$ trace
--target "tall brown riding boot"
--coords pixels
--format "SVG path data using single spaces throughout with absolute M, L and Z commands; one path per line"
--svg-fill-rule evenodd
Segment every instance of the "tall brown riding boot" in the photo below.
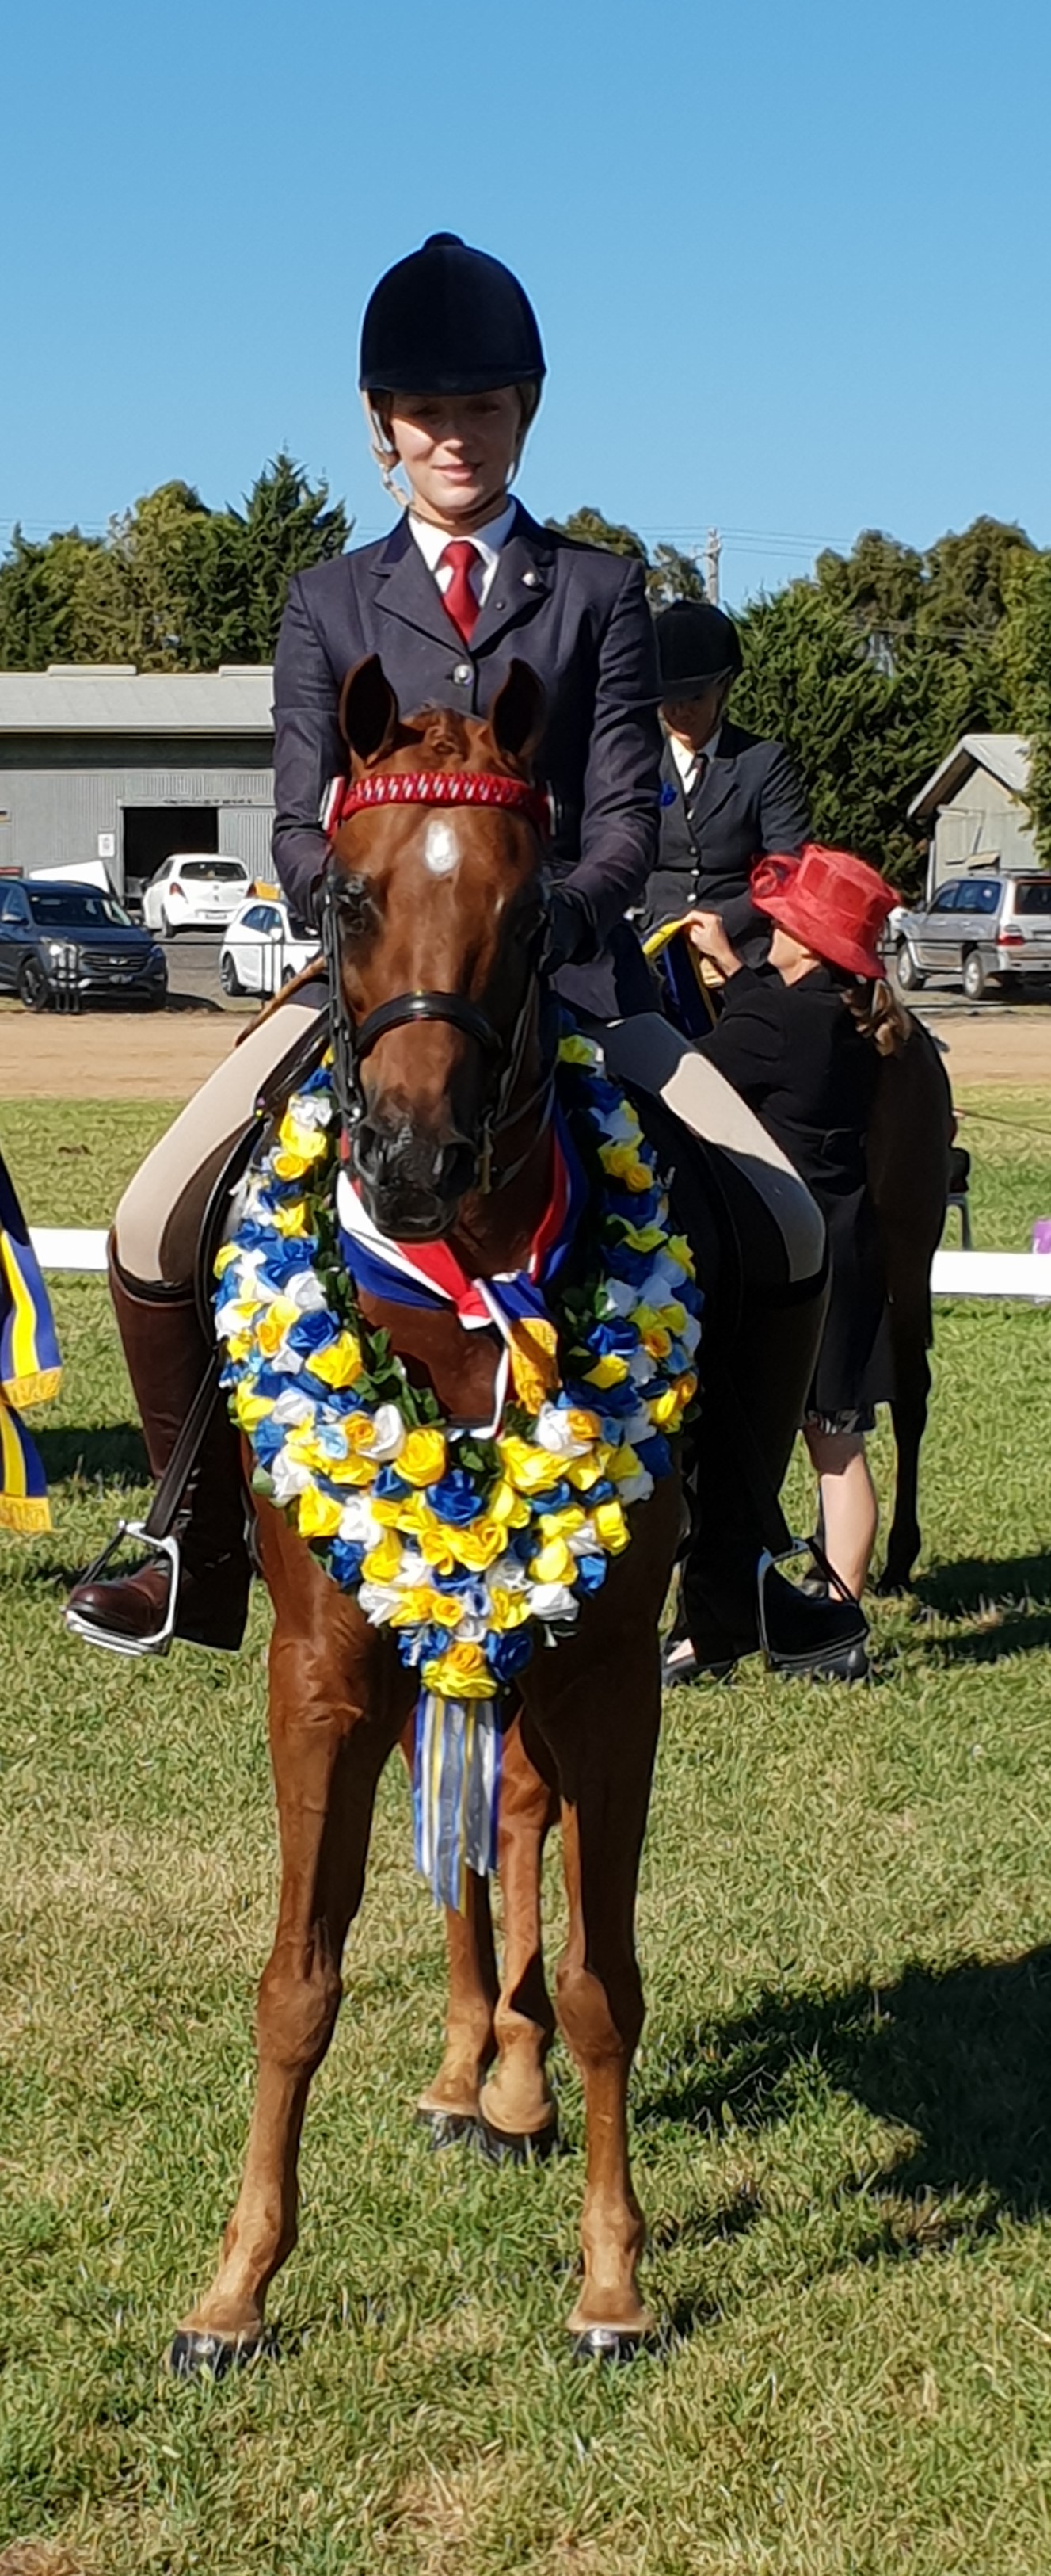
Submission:
M 237 1436 L 220 1393 L 207 1427 L 174 1528 L 180 1565 L 173 1634 L 190 1642 L 233 1651 L 240 1645 L 245 1626 L 251 1572 L 245 1533 L 245 1500 Z M 159 1481 L 200 1388 L 211 1355 L 191 1292 L 155 1290 L 127 1278 L 120 1270 L 111 1243 L 109 1264 L 112 1301 L 143 1427 L 151 1472 Z M 73 1589 L 66 1606 L 67 1625 L 88 1641 L 128 1653 L 163 1650 L 173 1569 L 171 1555 L 163 1547 L 136 1571 L 100 1580 L 102 1563 Z

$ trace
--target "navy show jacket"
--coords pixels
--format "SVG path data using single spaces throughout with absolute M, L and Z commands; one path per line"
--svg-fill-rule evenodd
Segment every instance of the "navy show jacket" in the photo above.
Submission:
M 658 681 L 642 563 L 575 542 L 534 522 L 520 504 L 469 645 L 464 644 L 443 607 L 441 594 L 404 516 L 388 537 L 294 576 L 290 586 L 275 657 L 275 867 L 294 913 L 309 920 L 328 849 L 318 821 L 323 792 L 347 762 L 337 723 L 340 688 L 347 673 L 367 655 L 377 652 L 406 716 L 429 704 L 485 716 L 516 657 L 530 664 L 547 691 L 547 726 L 534 762 L 535 778 L 550 791 L 554 817 L 549 864 L 585 897 L 601 953 L 595 964 L 564 969 L 557 982 L 565 997 L 602 1016 L 653 1006 L 651 986 L 625 912 L 643 902 L 657 844 L 661 739 L 654 704 Z
M 646 927 L 651 930 L 695 907 L 719 912 L 732 945 L 751 963 L 759 963 L 769 944 L 770 923 L 752 907 L 748 882 L 754 862 L 763 854 L 796 854 L 811 836 L 806 801 L 784 744 L 759 737 L 724 719 L 715 747 L 689 797 L 685 796 L 670 747 L 666 743 L 661 764 L 660 842 L 646 900 Z

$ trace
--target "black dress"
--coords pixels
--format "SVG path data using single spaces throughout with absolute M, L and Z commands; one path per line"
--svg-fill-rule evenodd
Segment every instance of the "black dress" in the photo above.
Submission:
M 866 1411 L 892 1393 L 884 1321 L 886 1289 L 874 1208 L 866 1184 L 866 1141 L 880 1068 L 875 1048 L 858 1029 L 829 970 L 820 966 L 789 987 L 773 969 L 756 972 L 743 965 L 727 983 L 721 1018 L 699 1048 L 752 1109 L 810 1187 L 826 1219 L 831 1271 L 830 1304 L 807 1411 L 826 1418 Z

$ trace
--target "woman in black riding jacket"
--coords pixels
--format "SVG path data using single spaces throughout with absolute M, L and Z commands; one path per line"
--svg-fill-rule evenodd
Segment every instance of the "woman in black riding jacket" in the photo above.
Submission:
M 485 716 L 515 657 L 527 661 L 545 684 L 548 711 L 534 771 L 551 796 L 551 937 L 559 990 L 576 1005 L 607 1019 L 652 1007 L 652 990 L 626 911 L 641 902 L 657 844 L 659 740 L 655 651 L 641 565 L 541 528 L 510 493 L 546 370 L 536 319 L 521 284 L 498 260 L 440 233 L 382 277 L 364 313 L 359 374 L 376 455 L 389 490 L 402 472 L 407 507 L 388 537 L 298 575 L 291 584 L 275 661 L 275 865 L 294 911 L 313 920 L 328 849 L 318 820 L 323 794 L 345 760 L 336 718 L 347 670 L 376 652 L 406 713 L 429 701 Z M 181 1114 L 132 1182 L 118 1210 L 110 1260 L 111 1292 L 155 1478 L 164 1472 L 210 1356 L 192 1292 L 196 1247 L 214 1177 L 319 1004 L 298 994 L 254 1031 Z M 175 1634 L 210 1646 L 237 1647 L 244 1629 L 249 1580 L 237 1442 L 223 1411 L 214 1412 L 183 1510 Z M 169 1564 L 156 1556 L 132 1575 L 80 1583 L 69 1600 L 70 1623 L 87 1639 L 133 1652 L 157 1647 L 165 1626 Z

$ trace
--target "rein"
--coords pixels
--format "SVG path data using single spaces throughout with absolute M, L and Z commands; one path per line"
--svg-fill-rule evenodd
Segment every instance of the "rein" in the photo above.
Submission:
M 472 1040 L 492 1062 L 504 1058 L 505 1040 L 484 1011 L 462 994 L 424 988 L 391 996 L 356 1024 L 349 1014 L 342 985 L 338 912 L 341 881 L 329 871 L 324 887 L 321 924 L 323 953 L 329 973 L 334 1095 L 344 1125 L 351 1133 L 366 1112 L 360 1069 L 375 1044 L 391 1030 L 416 1023 L 439 1022 L 455 1027 Z M 520 812 L 542 836 L 551 828 L 547 796 L 527 782 L 493 773 L 461 772 L 392 772 L 333 782 L 321 816 L 329 841 L 352 814 L 390 806 L 493 807 Z M 536 1091 L 513 1112 L 510 1105 L 528 1045 L 546 922 L 534 944 L 524 999 L 511 1035 L 509 1052 L 491 1105 L 484 1115 L 475 1182 L 483 1196 L 508 1185 L 523 1169 L 550 1120 L 554 1103 L 554 1069 L 548 1066 Z M 524 1153 L 497 1174 L 492 1167 L 495 1139 L 516 1125 L 539 1103 L 543 1109 L 539 1127 Z

